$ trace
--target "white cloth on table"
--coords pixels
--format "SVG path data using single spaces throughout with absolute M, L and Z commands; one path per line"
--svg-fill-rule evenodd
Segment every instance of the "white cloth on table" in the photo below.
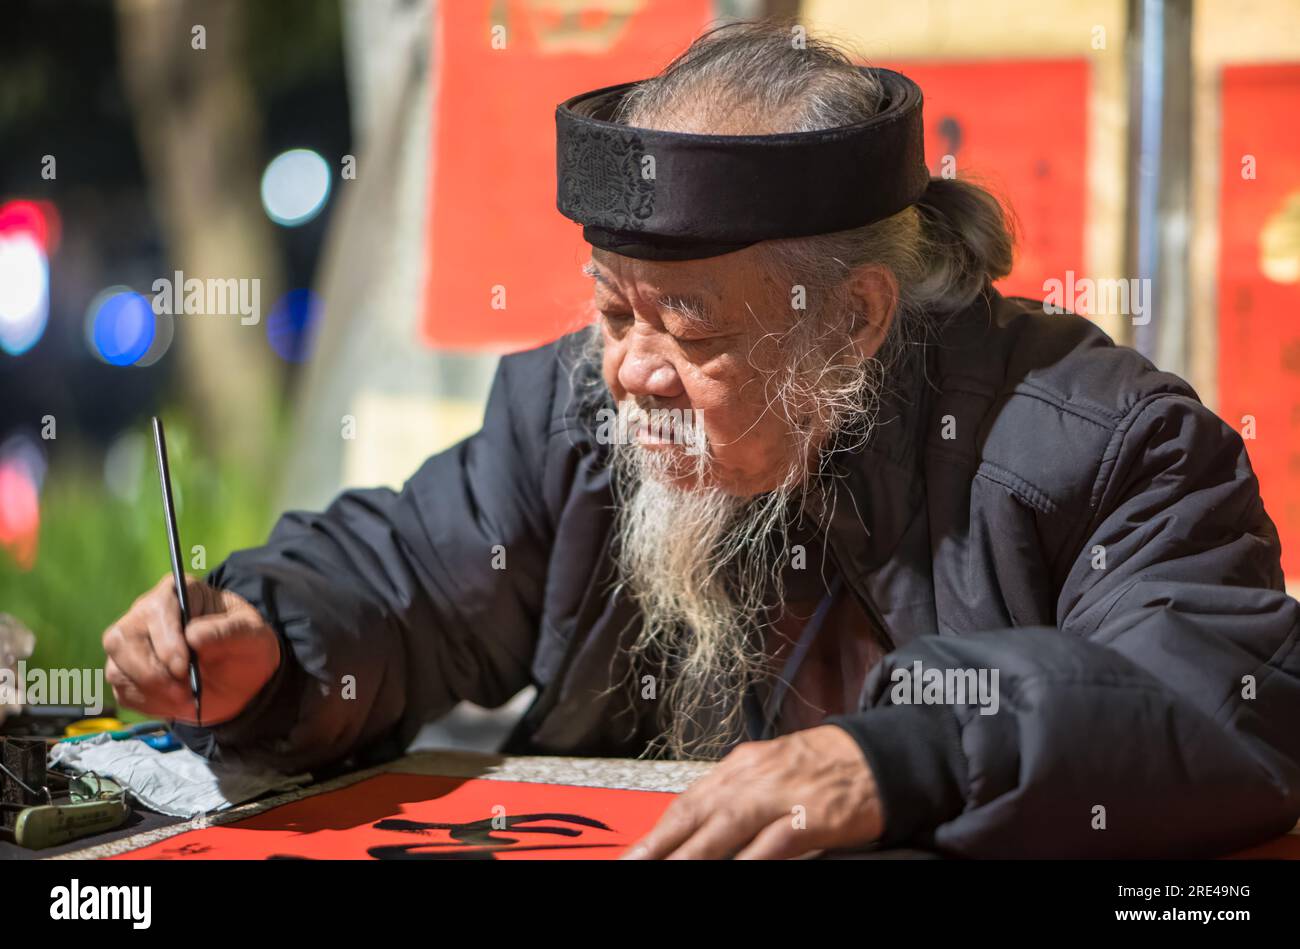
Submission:
M 163 753 L 136 739 L 114 740 L 107 733 L 78 742 L 61 742 L 54 745 L 49 756 L 49 763 L 79 774 L 90 771 L 116 781 L 145 807 L 168 815 L 187 818 L 228 808 L 255 798 L 268 791 L 289 789 L 310 781 L 310 774 L 286 775 L 262 766 L 243 762 L 231 757 L 218 761 L 209 760 L 184 747 Z

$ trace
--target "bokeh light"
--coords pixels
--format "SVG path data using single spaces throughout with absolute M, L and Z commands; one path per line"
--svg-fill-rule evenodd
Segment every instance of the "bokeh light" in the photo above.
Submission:
M 276 303 L 266 321 L 268 341 L 275 352 L 284 360 L 295 363 L 303 361 L 310 356 L 314 344 L 320 309 L 320 299 L 308 289 L 296 289 L 286 294 Z
M 21 452 L 0 453 L 0 547 L 4 548 L 21 569 L 30 569 L 35 565 L 40 518 L 38 478 Z
M 61 230 L 60 216 L 55 206 L 49 201 L 14 200 L 0 206 L 0 236 L 26 232 L 35 238 L 47 258 L 53 255 L 57 249 Z
M 48 468 L 48 463 L 42 442 L 22 432 L 7 437 L 0 445 L 0 459 L 19 464 L 27 471 L 39 492 L 42 487 Z
M 132 503 L 138 499 L 143 483 L 148 447 L 144 436 L 137 431 L 127 430 L 114 440 L 105 455 L 103 472 L 105 484 L 111 494 L 125 502 Z
M 133 365 L 143 368 L 156 364 L 169 350 L 174 339 L 177 316 L 154 313 L 154 336 L 147 350 Z
M 109 287 L 97 296 L 88 309 L 89 336 L 93 351 L 108 363 L 120 366 L 133 365 L 149 351 L 156 333 L 155 317 L 150 302 L 143 296 L 127 287 Z
M 270 219 L 283 226 L 296 226 L 308 222 L 318 214 L 328 199 L 330 188 L 330 168 L 320 154 L 308 149 L 292 149 L 279 155 L 268 164 L 261 181 L 261 195 L 264 208 Z
M 12 356 L 19 356 L 31 349 L 41 337 L 50 318 L 50 267 L 39 240 L 29 232 L 15 230 L 0 234 L 0 348 Z

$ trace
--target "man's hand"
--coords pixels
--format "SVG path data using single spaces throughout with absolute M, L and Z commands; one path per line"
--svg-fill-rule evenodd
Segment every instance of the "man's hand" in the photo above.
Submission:
M 877 839 L 883 830 L 882 811 L 873 774 L 855 740 L 839 726 L 823 725 L 768 741 L 741 743 L 712 770 L 675 800 L 653 830 L 630 849 L 623 859 L 755 858 L 792 858 L 820 850 L 863 846 Z
M 218 590 L 192 577 L 187 577 L 187 591 L 192 614 L 188 627 L 182 631 L 173 577 L 169 572 L 154 588 L 137 599 L 128 612 L 105 631 L 102 642 L 107 656 L 105 675 L 119 704 L 161 717 L 194 724 L 194 702 L 187 675 L 190 650 L 196 655 L 200 676 L 202 725 L 216 724 L 234 718 L 252 699 L 277 670 L 281 660 L 279 638 L 252 605 L 232 592 Z

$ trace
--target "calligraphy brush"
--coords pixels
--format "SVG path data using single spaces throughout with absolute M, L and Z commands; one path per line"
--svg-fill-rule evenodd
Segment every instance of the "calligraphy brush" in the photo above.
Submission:
M 181 617 L 182 635 L 190 619 L 190 611 L 185 577 L 181 564 L 180 541 L 176 520 L 163 425 L 160 417 L 152 416 L 152 425 L 172 569 Z M 200 708 L 201 688 L 196 657 L 191 649 L 189 655 L 189 682 L 194 696 L 195 716 L 196 724 L 201 724 Z

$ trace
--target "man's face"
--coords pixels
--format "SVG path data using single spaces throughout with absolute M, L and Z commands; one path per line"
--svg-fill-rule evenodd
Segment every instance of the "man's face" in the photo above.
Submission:
M 663 706 L 673 718 L 663 735 L 663 750 L 675 757 L 718 752 L 742 730 L 740 696 L 762 673 L 765 656 L 755 644 L 770 607 L 781 602 L 780 558 L 767 541 L 784 537 L 825 437 L 849 418 L 868 419 L 880 384 L 866 363 L 889 325 L 893 285 L 880 267 L 861 268 L 840 288 L 795 310 L 789 277 L 776 277 L 761 246 L 698 261 L 658 262 L 626 258 L 596 248 L 590 266 L 600 318 L 602 375 L 622 415 L 610 457 L 618 514 L 618 568 L 634 593 L 643 618 L 642 631 L 630 649 L 636 663 L 673 661 L 673 671 Z M 657 440 L 639 433 L 629 406 L 699 423 L 706 453 L 698 454 L 700 440 L 677 433 Z
M 773 489 L 789 470 L 794 441 L 768 380 L 780 360 L 778 338 L 792 319 L 788 292 L 759 267 L 759 253 L 753 247 L 723 256 L 691 261 L 657 262 L 624 257 L 594 248 L 589 272 L 595 277 L 594 299 L 604 340 L 603 376 L 619 406 L 633 401 L 643 410 L 688 410 L 705 432 L 710 458 L 705 483 L 742 498 Z M 673 467 L 684 483 L 692 479 L 695 468 L 689 457 L 690 446 L 672 438 L 641 438 L 641 449 L 672 454 Z

